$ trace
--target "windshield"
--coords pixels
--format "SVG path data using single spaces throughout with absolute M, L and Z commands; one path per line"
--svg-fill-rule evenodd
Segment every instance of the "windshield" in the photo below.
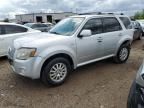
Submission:
M 63 35 L 68 36 L 70 36 L 75 33 L 75 32 L 80 25 L 84 19 L 85 18 L 74 18 L 70 17 L 72 18 L 67 18 L 61 21 L 50 30 L 50 33 L 55 34 Z

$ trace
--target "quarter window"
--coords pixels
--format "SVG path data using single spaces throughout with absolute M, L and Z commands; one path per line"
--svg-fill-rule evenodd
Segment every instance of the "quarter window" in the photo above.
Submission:
M 132 29 L 132 26 L 130 20 L 126 17 L 120 17 L 120 18 L 124 25 L 126 29 Z
M 27 32 L 27 29 L 23 27 L 12 25 L 6 25 L 4 26 L 5 34 L 7 34 L 20 33 Z
M 92 31 L 92 35 L 93 35 L 97 34 L 102 33 L 102 20 L 100 19 L 94 18 L 96 19 L 92 19 L 88 21 L 85 25 L 83 29 L 88 29 Z
M 103 21 L 104 32 L 109 32 L 118 31 L 122 30 L 121 26 L 117 19 L 115 18 L 107 17 L 109 18 L 104 18 Z

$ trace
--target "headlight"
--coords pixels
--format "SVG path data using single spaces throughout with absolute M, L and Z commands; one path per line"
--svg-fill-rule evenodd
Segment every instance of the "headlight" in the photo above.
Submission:
M 22 60 L 26 60 L 31 57 L 34 57 L 36 53 L 36 48 L 22 48 L 18 49 L 18 50 L 16 54 L 16 58 Z

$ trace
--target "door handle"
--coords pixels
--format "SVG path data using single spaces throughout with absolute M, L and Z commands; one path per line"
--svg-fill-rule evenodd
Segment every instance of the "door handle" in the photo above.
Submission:
M 103 41 L 102 40 L 98 40 L 99 43 Z
M 102 42 L 103 39 L 101 38 L 103 37 L 99 37 L 97 40 L 98 42 Z

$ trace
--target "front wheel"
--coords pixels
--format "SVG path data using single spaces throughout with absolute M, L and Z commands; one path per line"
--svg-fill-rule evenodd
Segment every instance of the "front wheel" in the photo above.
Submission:
M 66 79 L 68 75 L 68 74 L 71 70 L 71 66 L 68 60 L 64 58 L 63 58 L 59 57 L 61 58 L 56 58 L 50 61 L 44 68 L 44 71 L 43 69 L 41 80 L 45 83 L 43 84 L 49 85 L 47 84 L 54 85 L 59 85 L 63 83 Z
M 121 63 L 119 64 L 124 63 L 125 63 L 129 57 L 130 51 L 130 46 L 125 44 L 121 46 L 118 51 L 116 56 L 114 57 L 113 58 L 114 62 L 117 63 Z

